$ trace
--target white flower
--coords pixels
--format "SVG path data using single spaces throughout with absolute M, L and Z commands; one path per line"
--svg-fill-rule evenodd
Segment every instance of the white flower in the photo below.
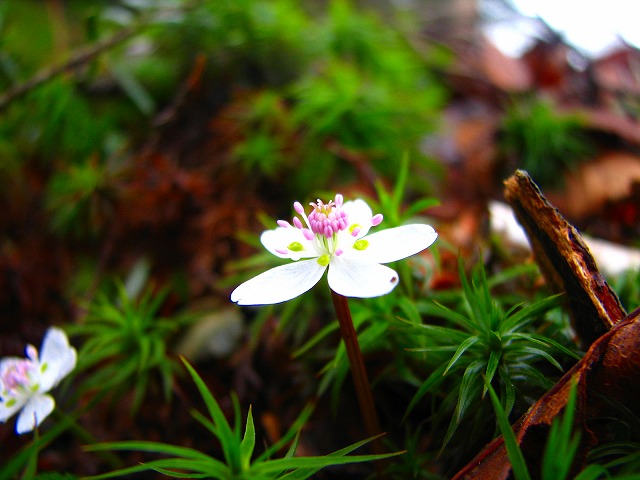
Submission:
M 7 357 L 0 360 L 0 422 L 4 422 L 20 410 L 16 424 L 16 432 L 20 434 L 31 431 L 41 423 L 54 409 L 55 403 L 54 399 L 47 393 L 75 368 L 77 355 L 76 350 L 70 346 L 66 335 L 60 328 L 52 327 L 46 331 L 42 344 L 40 357 L 35 346 L 29 345 L 25 348 L 26 358 Z
M 263 232 L 261 242 L 270 252 L 279 257 L 294 260 L 294 262 L 267 271 L 238 286 L 231 294 L 231 300 L 241 305 L 259 305 L 280 303 L 301 295 L 313 287 L 328 268 L 328 284 L 333 291 L 343 296 L 366 298 L 388 294 L 398 284 L 398 274 L 391 268 L 381 265 L 408 257 L 429 247 L 437 239 L 437 234 L 431 226 L 424 224 L 412 224 L 384 230 L 368 235 L 370 228 L 381 224 L 382 214 L 373 215 L 369 206 L 361 199 L 343 203 L 343 196 L 338 194 L 333 201 L 326 204 L 319 200 L 311 205 L 313 209 L 308 218 L 299 202 L 294 203 L 294 210 L 304 219 L 305 225 L 297 217 L 293 217 L 293 224 L 280 220 L 276 229 Z

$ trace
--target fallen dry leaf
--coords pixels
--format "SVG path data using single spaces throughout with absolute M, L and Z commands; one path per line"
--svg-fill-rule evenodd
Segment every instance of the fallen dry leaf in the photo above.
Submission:
M 625 312 L 617 296 L 600 273 L 590 252 L 577 229 L 567 222 L 560 214 L 545 198 L 526 172 L 518 171 L 505 182 L 505 196 L 527 233 L 536 260 L 545 278 L 555 292 L 566 292 L 568 304 L 576 332 L 584 346 L 588 346 L 625 316 Z

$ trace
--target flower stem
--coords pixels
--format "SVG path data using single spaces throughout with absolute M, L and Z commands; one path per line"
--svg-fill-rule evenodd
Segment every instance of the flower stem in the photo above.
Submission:
M 382 433 L 375 406 L 372 393 L 359 344 L 356 331 L 354 327 L 349 307 L 347 298 L 333 291 L 331 291 L 333 301 L 340 327 L 341 334 L 345 345 L 357 396 L 361 412 L 367 433 L 371 437 L 378 436 Z M 380 438 L 376 438 L 372 444 L 374 454 L 381 454 L 385 452 Z

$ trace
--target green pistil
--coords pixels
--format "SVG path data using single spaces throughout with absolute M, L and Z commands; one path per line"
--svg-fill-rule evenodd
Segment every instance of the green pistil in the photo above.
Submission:
M 297 252 L 303 251 L 304 247 L 303 246 L 300 242 L 293 242 L 289 244 L 287 248 L 292 251 Z
M 330 260 L 330 255 L 326 254 L 323 255 L 317 258 L 317 263 L 322 266 L 326 266 L 329 264 Z
M 369 247 L 369 242 L 365 239 L 359 239 L 361 240 L 357 240 L 353 245 L 353 249 L 354 247 L 357 251 L 358 250 L 362 251 Z

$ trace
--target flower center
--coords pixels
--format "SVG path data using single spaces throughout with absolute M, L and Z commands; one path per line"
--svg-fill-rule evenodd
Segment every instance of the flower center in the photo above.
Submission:
M 17 360 L 10 363 L 0 377 L 1 383 L 3 388 L 1 393 L 4 395 L 14 395 L 26 391 L 30 386 L 32 382 L 32 372 L 33 366 L 31 360 Z
M 317 262 L 323 266 L 328 265 L 332 256 L 339 256 L 343 254 L 345 246 L 339 247 L 339 233 L 347 230 L 349 235 L 353 237 L 349 243 L 353 242 L 353 248 L 362 251 L 369 247 L 368 241 L 363 239 L 356 240 L 361 234 L 363 227 L 356 223 L 350 225 L 348 213 L 343 210 L 343 198 L 342 194 L 337 194 L 334 200 L 325 203 L 320 199 L 310 204 L 313 209 L 310 214 L 306 215 L 304 208 L 300 202 L 294 202 L 294 209 L 300 217 L 293 217 L 293 225 L 283 220 L 278 220 L 278 225 L 282 228 L 294 228 L 300 230 L 305 239 L 311 243 L 318 256 Z M 300 259 L 299 253 L 305 250 L 304 245 L 296 240 L 285 246 L 276 248 L 276 252 L 284 255 L 288 255 L 295 260 Z M 383 218 L 380 213 L 371 218 L 371 226 L 376 226 L 380 224 Z
M 321 200 L 317 200 L 317 203 L 310 203 L 314 209 L 310 214 L 308 218 L 311 231 L 316 235 L 323 236 L 328 239 L 332 239 L 338 232 L 347 229 L 348 225 L 348 221 L 347 214 L 340 208 L 342 203 L 338 204 L 339 197 L 336 195 L 336 202 L 332 201 L 325 205 Z

